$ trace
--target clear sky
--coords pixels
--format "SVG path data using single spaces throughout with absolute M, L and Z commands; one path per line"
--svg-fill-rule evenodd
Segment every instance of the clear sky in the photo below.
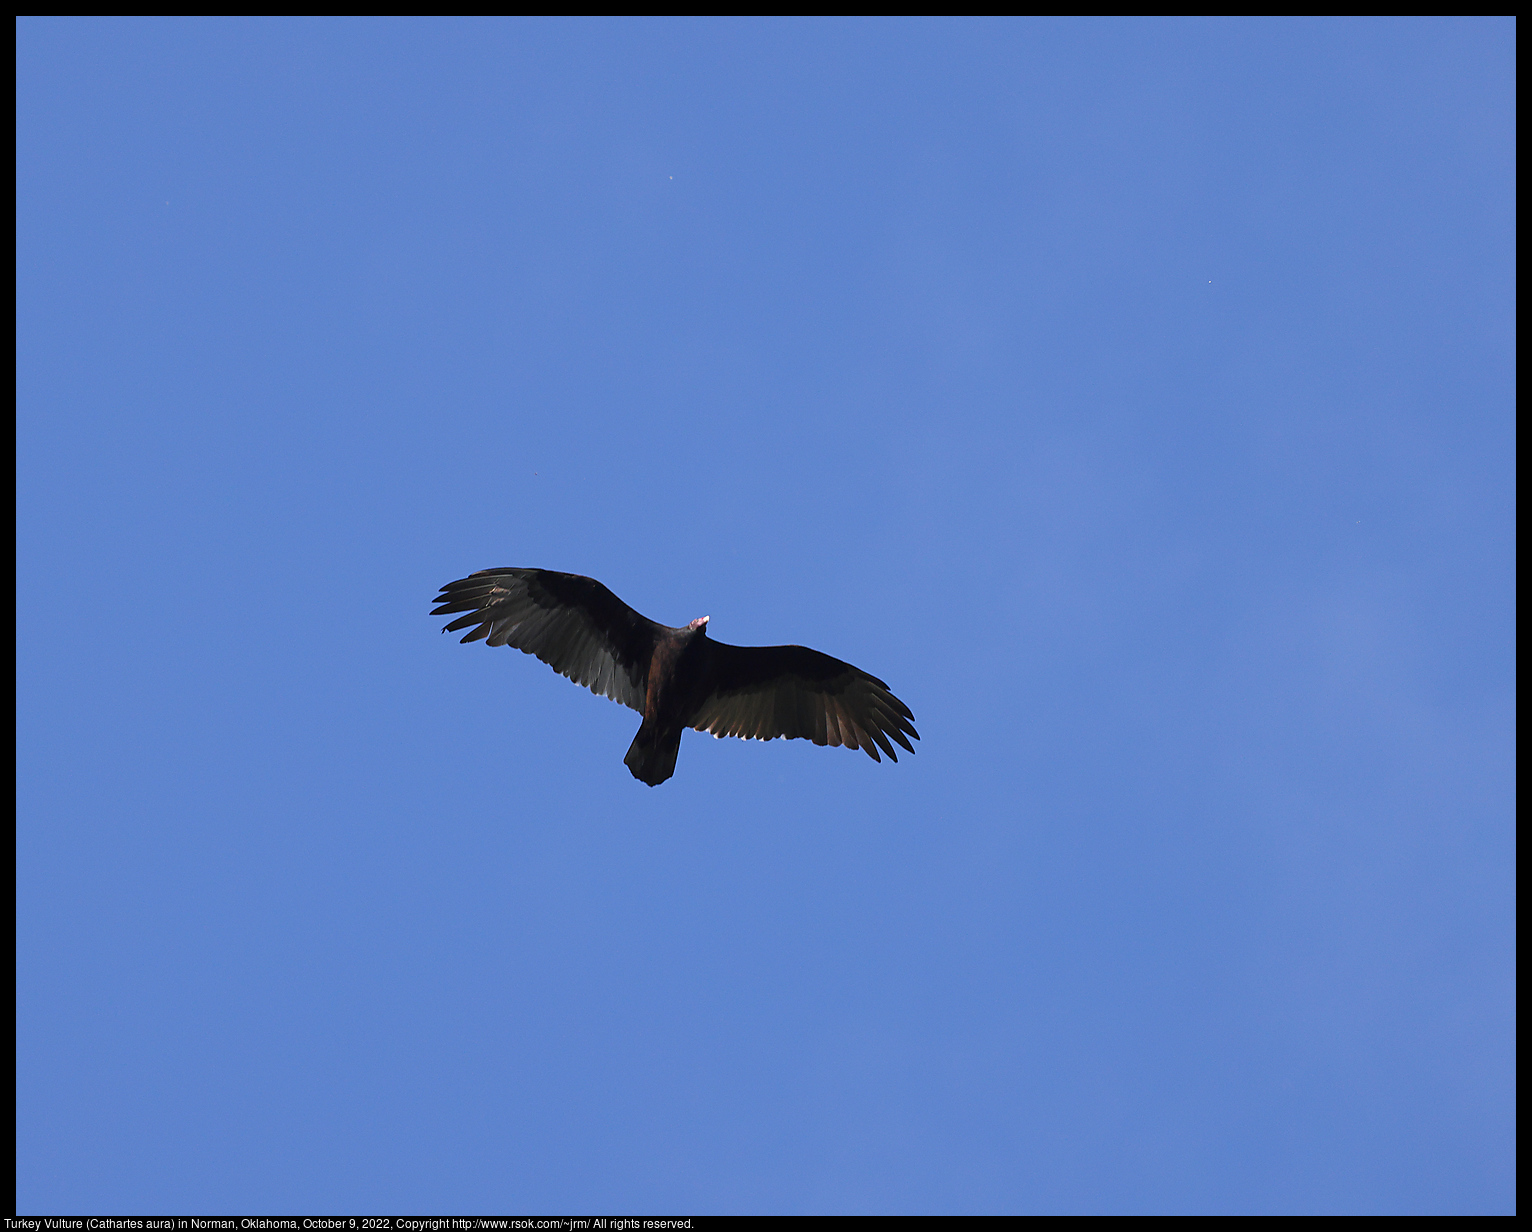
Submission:
M 22 1213 L 1511 1212 L 1514 1207 L 1514 23 L 1510 21 L 25 21 L 18 26 L 18 1203 Z M 639 718 L 513 650 L 458 645 L 427 612 L 440 583 L 505 564 L 588 573 L 664 624 L 708 614 L 720 641 L 808 644 L 880 675 L 913 708 L 923 741 L 896 765 L 813 745 L 684 738 L 675 779 L 648 789 L 621 762 Z

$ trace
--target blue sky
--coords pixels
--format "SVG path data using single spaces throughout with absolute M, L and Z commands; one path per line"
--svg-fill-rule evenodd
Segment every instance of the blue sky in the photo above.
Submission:
M 1129 22 L 25 21 L 18 28 L 18 1205 L 21 1212 L 1506 1213 L 1514 1209 L 1514 24 L 1510 20 Z M 896 765 L 799 743 L 683 740 L 676 778 L 649 790 L 621 764 L 638 718 L 512 651 L 459 645 L 426 613 L 440 583 L 502 564 L 586 572 L 665 624 L 708 614 L 721 641 L 810 644 L 882 676 L 914 710 L 923 742 Z

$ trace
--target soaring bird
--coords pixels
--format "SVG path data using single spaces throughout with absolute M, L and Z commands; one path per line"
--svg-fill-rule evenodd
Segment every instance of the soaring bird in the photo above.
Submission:
M 640 713 L 644 718 L 624 760 L 634 777 L 653 787 L 672 777 L 683 730 L 688 727 L 715 735 L 767 740 L 782 737 L 863 750 L 877 763 L 880 749 L 897 762 L 893 742 L 912 753 L 910 738 L 919 739 L 910 709 L 881 680 L 841 660 L 798 645 L 742 647 L 715 641 L 707 635 L 707 615 L 680 628 L 663 626 L 640 615 L 599 582 L 587 576 L 532 568 L 482 570 L 441 587 L 432 615 L 467 613 L 448 623 L 443 632 L 468 629 L 462 643 L 485 639 L 490 646 L 510 645 L 539 658 L 561 674 Z

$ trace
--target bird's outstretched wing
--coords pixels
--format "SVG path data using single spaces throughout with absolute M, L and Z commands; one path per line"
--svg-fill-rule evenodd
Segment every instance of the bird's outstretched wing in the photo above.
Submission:
M 913 753 L 908 737 L 919 739 L 909 710 L 882 681 L 838 659 L 801 646 L 741 647 L 712 641 L 715 688 L 689 725 L 719 737 L 730 736 L 767 740 L 779 737 L 810 739 L 816 744 L 861 748 L 876 762 L 879 748 L 897 762 L 892 742 Z
M 602 584 L 586 576 L 529 568 L 506 568 L 481 571 L 443 586 L 432 615 L 468 612 L 445 626 L 444 632 L 469 628 L 462 642 L 486 639 L 489 646 L 509 645 L 534 655 L 571 680 L 643 713 L 647 673 L 661 627 L 633 610 Z

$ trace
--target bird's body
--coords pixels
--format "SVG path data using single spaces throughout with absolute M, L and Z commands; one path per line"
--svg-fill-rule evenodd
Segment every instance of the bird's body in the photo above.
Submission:
M 842 661 L 801 646 L 737 647 L 708 638 L 706 616 L 680 628 L 659 625 L 635 612 L 598 581 L 579 575 L 527 568 L 485 570 L 443 586 L 432 615 L 464 613 L 445 627 L 446 631 L 468 630 L 462 642 L 485 639 L 490 646 L 512 645 L 543 660 L 564 675 L 641 713 L 644 720 L 624 760 L 634 777 L 654 787 L 673 775 L 682 732 L 687 728 L 754 739 L 805 738 L 817 743 L 863 749 L 877 762 L 880 748 L 896 761 L 893 742 L 912 753 L 913 715 L 882 681 Z

